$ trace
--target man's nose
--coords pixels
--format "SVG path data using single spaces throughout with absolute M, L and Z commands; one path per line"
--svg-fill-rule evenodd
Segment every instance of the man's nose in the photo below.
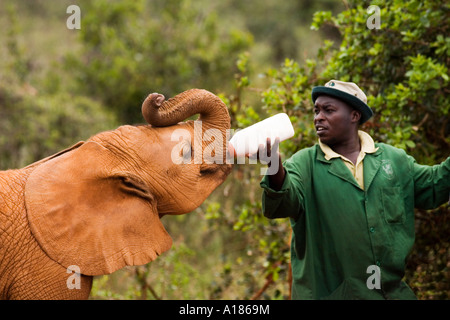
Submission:
M 314 122 L 319 122 L 323 120 L 324 120 L 323 114 L 320 110 L 319 112 L 315 113 L 314 118 Z

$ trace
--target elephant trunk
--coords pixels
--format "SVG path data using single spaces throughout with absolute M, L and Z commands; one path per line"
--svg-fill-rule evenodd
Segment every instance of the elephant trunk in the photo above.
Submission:
M 201 120 L 204 128 L 217 128 L 223 132 L 230 127 L 230 117 L 225 103 L 218 97 L 209 91 L 201 89 L 192 89 L 181 93 L 166 101 L 163 95 L 154 93 L 149 95 L 142 104 L 142 113 L 145 120 L 150 124 L 154 126 L 168 126 L 176 124 L 196 114 L 200 115 L 198 120 Z

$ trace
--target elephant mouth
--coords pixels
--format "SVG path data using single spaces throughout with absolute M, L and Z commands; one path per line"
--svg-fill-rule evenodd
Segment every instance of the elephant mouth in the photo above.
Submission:
M 205 163 L 201 165 L 200 169 L 200 173 L 202 177 L 204 177 L 210 175 L 215 175 L 220 171 L 222 171 L 224 175 L 228 175 L 230 173 L 232 166 L 231 164 L 224 164 L 220 165 L 216 164 L 205 164 Z
M 219 166 L 215 165 L 202 165 L 200 169 L 200 173 L 203 177 L 204 176 L 216 173 L 219 170 Z

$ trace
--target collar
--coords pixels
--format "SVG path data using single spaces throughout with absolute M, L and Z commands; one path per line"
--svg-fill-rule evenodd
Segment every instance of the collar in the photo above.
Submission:
M 360 130 L 359 129 L 358 134 L 360 140 L 361 146 L 360 154 L 361 152 L 365 154 L 370 153 L 375 153 L 378 149 L 378 147 L 375 147 L 375 144 L 371 136 L 365 132 L 364 132 Z M 319 138 L 319 145 L 324 154 L 325 159 L 328 160 L 335 158 L 344 157 L 334 151 L 327 145 L 323 143 L 322 143 Z

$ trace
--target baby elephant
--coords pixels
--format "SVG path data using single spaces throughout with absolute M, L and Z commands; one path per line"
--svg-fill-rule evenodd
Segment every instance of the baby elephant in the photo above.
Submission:
M 172 241 L 159 219 L 164 215 L 184 214 L 193 211 L 224 181 L 231 170 L 231 165 L 226 162 L 226 133 L 230 126 L 230 119 L 226 105 L 215 95 L 205 90 L 193 89 L 184 92 L 166 101 L 161 94 L 149 94 L 142 106 L 142 112 L 149 125 L 122 126 L 113 131 L 103 132 L 58 153 L 21 169 L 0 172 L 0 298 L 5 299 L 87 299 L 91 290 L 92 276 L 111 273 L 126 266 L 146 264 L 171 247 Z M 200 114 L 197 120 L 185 120 L 195 114 Z

